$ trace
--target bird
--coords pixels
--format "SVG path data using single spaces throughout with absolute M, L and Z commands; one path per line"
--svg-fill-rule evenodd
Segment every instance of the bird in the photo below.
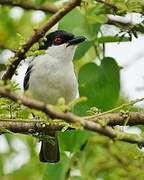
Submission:
M 73 63 L 73 59 L 77 45 L 85 41 L 87 39 L 83 36 L 76 36 L 72 33 L 61 30 L 57 30 L 46 35 L 39 47 L 39 50 L 44 50 L 44 53 L 33 58 L 32 62 L 29 65 L 25 74 L 23 85 L 24 91 L 28 91 L 29 96 L 37 100 L 43 101 L 45 103 L 55 105 L 60 97 L 64 98 L 66 103 L 68 103 L 75 99 L 76 99 L 78 92 L 79 94 L 78 87 L 78 82 L 76 77 Z M 53 143 L 48 141 L 47 139 L 42 140 L 41 147 L 39 155 L 40 162 L 54 163 L 59 162 L 60 158 L 59 146 L 56 132 L 47 133 L 52 139 Z

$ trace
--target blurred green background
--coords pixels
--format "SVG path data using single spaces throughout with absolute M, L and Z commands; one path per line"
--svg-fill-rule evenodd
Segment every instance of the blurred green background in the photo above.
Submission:
M 82 180 L 122 180 L 133 179 L 144 180 L 143 166 L 144 160 L 144 154 L 137 146 L 123 142 L 113 141 L 96 133 L 89 132 L 84 130 L 70 130 L 72 131 L 58 132 L 61 155 L 61 161 L 56 164 L 43 164 L 39 162 L 38 155 L 39 150 L 38 139 L 31 136 L 16 134 L 8 134 L 0 136 L 0 180 L 21 180 L 25 179 L 30 180 Z M 132 35 L 137 35 L 137 31 L 130 26 L 119 26 L 119 33 L 116 35 L 105 35 L 102 31 L 102 27 L 109 22 L 107 14 L 115 14 L 122 16 L 128 13 L 135 12 L 143 14 L 144 3 L 140 0 L 128 0 L 126 4 L 124 0 L 113 0 L 105 1 L 109 5 L 92 0 L 83 0 L 80 8 L 76 8 L 68 14 L 57 24 L 50 30 L 62 29 L 77 35 L 86 35 L 87 41 L 78 47 L 74 59 L 74 63 L 77 76 L 79 83 L 79 88 L 80 96 L 87 97 L 87 101 L 83 101 L 75 105 L 74 112 L 79 115 L 88 115 L 88 112 L 91 107 L 96 107 L 102 112 L 113 108 L 129 100 L 121 92 L 120 74 L 121 68 L 115 57 L 107 57 L 105 53 L 105 47 L 106 43 L 118 42 L 123 43 L 131 40 Z M 4 70 L 5 66 L 3 65 L 15 49 L 16 49 L 30 37 L 34 30 L 47 21 L 52 15 L 52 13 L 33 10 L 28 10 L 18 7 L 2 5 L 0 0 L 0 71 Z M 17 104 L 0 97 L 0 118 L 13 118 L 28 119 L 31 112 L 29 109 L 21 107 Z M 43 5 L 54 4 L 58 7 L 62 5 L 64 1 L 46 0 L 25 0 L 13 1 L 20 4 L 25 3 L 35 5 L 38 7 Z M 130 130 L 138 133 L 143 131 L 143 127 L 139 126 Z M 128 107 L 126 110 L 142 111 L 142 109 Z M 14 85 L 13 90 L 21 89 L 21 85 Z M 143 26 L 138 26 L 139 30 L 144 32 Z

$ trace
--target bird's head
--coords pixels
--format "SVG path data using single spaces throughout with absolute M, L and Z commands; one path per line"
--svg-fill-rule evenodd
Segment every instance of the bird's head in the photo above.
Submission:
M 47 50 L 47 51 L 49 54 L 50 55 L 57 58 L 69 58 L 71 59 L 73 57 L 76 47 L 79 43 L 81 43 L 87 39 L 83 36 L 76 36 L 71 33 L 69 33 L 65 31 L 61 30 L 57 30 L 47 35 L 42 44 L 41 46 L 40 44 L 40 50 Z

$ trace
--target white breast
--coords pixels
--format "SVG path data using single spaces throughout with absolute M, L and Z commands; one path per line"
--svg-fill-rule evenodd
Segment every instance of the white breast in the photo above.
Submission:
M 67 60 L 62 57 L 61 58 L 61 59 L 53 57 L 47 53 L 44 55 L 38 56 L 34 59 L 33 64 L 33 66 L 29 81 L 29 90 L 32 97 L 50 104 L 55 104 L 60 97 L 62 97 L 68 102 L 76 98 L 76 97 L 78 93 L 78 85 L 77 80 L 75 75 L 72 61 Z

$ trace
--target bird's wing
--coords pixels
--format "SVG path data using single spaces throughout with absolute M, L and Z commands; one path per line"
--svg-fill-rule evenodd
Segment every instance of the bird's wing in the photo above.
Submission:
M 25 74 L 23 85 L 25 91 L 28 89 L 29 85 L 29 81 L 31 72 L 33 65 L 31 63 L 27 69 L 26 73 Z

